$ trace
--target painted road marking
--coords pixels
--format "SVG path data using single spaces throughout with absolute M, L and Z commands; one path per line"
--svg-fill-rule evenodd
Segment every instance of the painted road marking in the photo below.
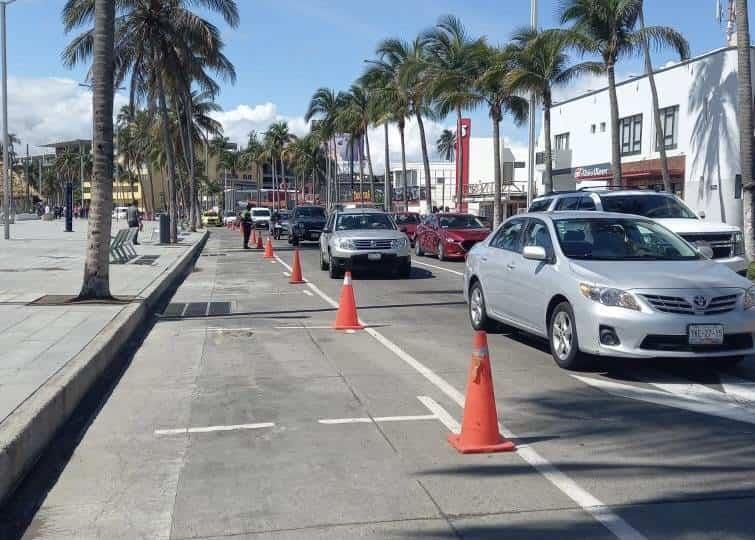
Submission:
M 311 291 L 304 289 L 306 290 L 302 290 L 303 294 L 307 295 L 311 297 L 315 296 L 314 295 Z
M 290 277 L 291 275 L 291 273 L 287 271 L 283 272 L 283 274 L 285 277 Z
M 529 447 L 524 446 L 518 448 L 517 454 L 540 473 L 545 478 L 621 540 L 645 540 L 645 537 L 599 500 L 581 487 L 533 449 Z M 373 328 L 366 328 L 365 331 L 426 378 L 460 406 L 464 406 L 464 395 L 426 366 L 415 359 L 394 343 Z M 328 296 L 312 283 L 306 283 L 310 288 L 327 303 L 334 307 L 338 307 L 337 302 Z M 501 425 L 501 434 L 505 437 L 511 439 L 519 438 L 512 432 Z M 287 264 L 278 258 L 279 262 L 290 269 Z M 450 270 L 438 267 L 443 270 Z
M 398 416 L 378 417 L 363 417 L 351 418 L 321 419 L 317 423 L 330 425 L 358 423 L 372 423 L 413 421 L 426 420 L 434 420 L 438 419 L 436 415 L 433 414 L 429 415 Z
M 250 430 L 274 427 L 275 423 L 255 423 L 251 424 L 225 425 L 202 427 L 186 428 L 159 430 L 155 430 L 154 433 L 156 436 L 171 435 L 180 435 L 196 433 L 223 432 L 227 431 Z
M 735 401 L 742 402 L 749 405 L 755 405 L 755 382 L 727 374 L 720 374 L 719 378 L 722 386 L 727 395 L 731 396 Z
M 460 432 L 461 428 L 459 422 L 438 403 L 428 396 L 418 396 L 418 399 L 433 413 L 434 417 L 443 423 L 450 432 L 457 434 Z
M 444 271 L 460 276 L 465 275 L 461 272 L 440 266 L 434 265 L 428 263 L 417 261 L 416 259 L 412 259 L 412 264 L 416 264 L 422 266 Z

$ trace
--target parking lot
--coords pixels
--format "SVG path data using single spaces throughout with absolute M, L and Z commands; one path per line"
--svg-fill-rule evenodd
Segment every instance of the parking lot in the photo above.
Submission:
M 622 538 L 750 538 L 754 497 L 755 363 L 751 360 L 724 372 L 702 362 L 605 361 L 595 370 L 573 373 L 556 367 L 546 341 L 506 328 L 488 335 L 499 420 L 505 434 L 519 446 L 515 453 L 460 455 L 445 441 L 461 420 L 473 337 L 461 288 L 464 263 L 414 257 L 410 279 L 355 273 L 356 303 L 367 330 L 338 332 L 331 329 L 342 284 L 320 269 L 319 251 L 312 245 L 300 246 L 305 285 L 288 285 L 294 251 L 285 241 L 275 242 L 276 259 L 265 260 L 259 252 L 241 250 L 239 232 L 215 230 L 193 272 L 170 301 L 102 406 L 93 407 L 61 436 L 61 452 L 48 453 L 3 515 L 7 535 L 28 538 Z

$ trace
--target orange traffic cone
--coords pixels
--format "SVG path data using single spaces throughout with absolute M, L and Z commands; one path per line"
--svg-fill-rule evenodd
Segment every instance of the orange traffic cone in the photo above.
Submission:
M 472 360 L 469 372 L 466 397 L 461 431 L 460 435 L 452 434 L 448 436 L 449 443 L 462 453 L 484 453 L 510 451 L 516 450 L 515 445 L 501 436 L 499 432 L 495 400 L 487 341 L 487 334 L 483 331 L 476 331 L 474 338 Z
M 336 319 L 332 327 L 337 330 L 352 330 L 363 329 L 364 327 L 359 321 L 354 292 L 352 284 L 351 272 L 347 271 L 345 274 Z
M 256 236 L 256 249 L 261 250 L 263 249 L 262 237 L 261 232 L 260 234 Z
M 290 279 L 289 284 L 300 284 L 305 283 L 302 274 L 299 252 L 298 248 L 294 250 L 294 256 L 292 270 Z
M 257 241 L 257 237 L 256 230 L 254 227 L 252 230 L 252 239 L 251 241 L 252 245 L 256 245 Z
M 274 258 L 274 254 L 273 249 L 271 238 L 269 235 L 268 238 L 267 242 L 265 246 L 264 257 L 262 258 L 268 259 L 272 259 Z

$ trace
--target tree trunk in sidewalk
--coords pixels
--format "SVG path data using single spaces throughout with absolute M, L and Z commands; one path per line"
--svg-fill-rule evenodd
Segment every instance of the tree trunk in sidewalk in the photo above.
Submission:
M 748 261 L 755 261 L 755 186 L 753 184 L 753 108 L 751 58 L 751 50 L 749 24 L 748 4 L 747 0 L 736 0 L 736 7 L 738 64 L 738 116 L 741 169 L 743 193 L 743 232 L 745 241 L 746 253 Z
M 385 146 L 384 150 L 385 156 L 384 190 L 384 207 L 387 212 L 392 211 L 392 177 L 390 163 L 389 134 L 389 126 L 387 122 L 384 125 L 384 132 Z
M 607 69 L 608 73 L 609 95 L 611 123 L 611 154 L 613 174 L 613 186 L 623 186 L 619 129 L 619 119 L 618 102 L 616 89 L 615 70 L 614 65 L 610 64 Z
M 550 193 L 554 191 L 553 182 L 553 166 L 551 128 L 551 112 L 552 100 L 550 91 L 546 91 L 543 96 L 544 112 L 543 128 L 544 130 L 544 165 L 545 169 L 544 174 L 544 184 L 545 192 Z
M 402 119 L 398 124 L 399 131 L 400 135 L 401 153 L 402 165 L 402 172 L 403 178 L 402 182 L 404 206 L 404 211 L 408 212 L 408 208 L 407 177 L 406 159 L 405 148 L 405 127 L 404 122 Z
M 373 204 L 377 203 L 375 202 L 375 179 L 372 161 L 371 157 L 371 153 L 368 133 L 369 125 L 366 125 L 364 129 L 365 142 L 366 154 L 370 179 L 369 186 L 370 184 L 370 199 Z
M 432 209 L 432 190 L 431 177 L 428 152 L 424 125 L 421 114 L 417 112 L 416 117 L 418 124 L 419 132 L 420 136 L 421 150 L 423 162 L 424 182 L 426 194 L 426 213 L 431 213 Z
M 493 228 L 496 229 L 500 223 L 502 218 L 502 174 L 501 165 L 500 132 L 500 113 L 497 111 L 492 111 L 494 152 L 494 189 Z
M 168 210 L 170 221 L 170 243 L 177 243 L 178 229 L 178 216 L 175 171 L 175 165 L 172 142 L 169 129 L 169 117 L 167 108 L 162 75 L 157 69 L 156 79 L 158 88 L 158 96 L 159 108 L 161 119 L 161 128 L 165 150 L 167 166 Z

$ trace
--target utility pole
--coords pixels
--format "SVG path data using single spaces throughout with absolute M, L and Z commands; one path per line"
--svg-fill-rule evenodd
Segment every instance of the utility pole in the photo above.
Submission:
M 529 114 L 529 134 L 528 157 L 528 175 L 527 198 L 527 207 L 529 208 L 534 197 L 535 185 L 535 165 L 536 127 L 535 123 L 536 105 L 536 100 L 534 92 L 530 93 Z M 531 29 L 537 30 L 538 14 L 538 5 L 537 0 L 531 0 Z
M 5 0 L 0 2 L 0 25 L 2 33 L 2 112 L 3 134 L 3 165 L 2 163 L 3 170 L 2 174 L 4 191 L 4 236 L 5 240 L 10 240 L 10 231 L 11 191 L 8 167 L 8 149 L 9 143 L 7 109 L 7 58 L 6 43 L 7 39 L 6 24 L 6 6 L 16 0 Z

